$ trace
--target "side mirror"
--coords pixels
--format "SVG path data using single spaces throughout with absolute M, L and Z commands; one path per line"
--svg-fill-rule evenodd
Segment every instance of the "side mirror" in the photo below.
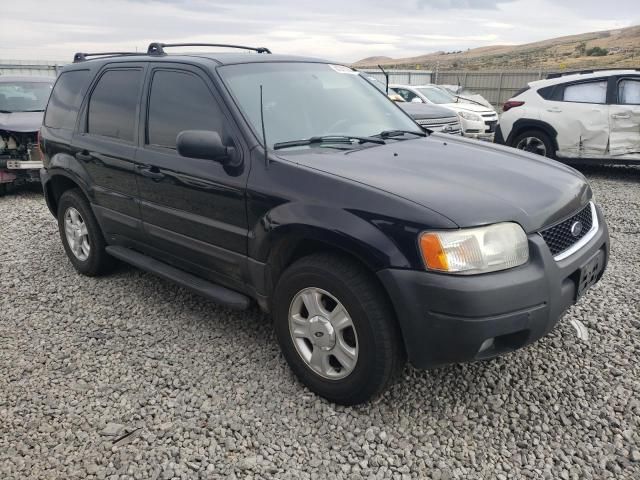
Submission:
M 411 103 L 423 103 L 423 101 L 418 97 L 414 97 L 411 101 Z
M 216 161 L 229 166 L 236 167 L 241 164 L 241 159 L 235 147 L 225 146 L 223 143 L 219 133 L 215 131 L 195 130 L 187 130 L 179 133 L 176 140 L 176 144 L 177 150 L 180 155 L 185 157 L 203 159 Z

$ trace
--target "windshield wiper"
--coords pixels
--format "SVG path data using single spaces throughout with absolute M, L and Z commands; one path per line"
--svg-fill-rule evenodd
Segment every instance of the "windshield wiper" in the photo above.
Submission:
M 385 130 L 374 136 L 384 139 L 393 137 L 402 136 L 406 134 L 410 134 L 422 137 L 428 136 L 426 132 L 409 130 Z
M 36 109 L 32 110 L 24 110 L 21 112 L 43 112 L 46 110 L 42 109 Z
M 0 113 L 4 113 L 6 114 L 13 113 L 13 111 L 5 110 L 0 110 Z
M 294 140 L 290 141 L 275 143 L 273 147 L 274 150 L 299 146 L 305 146 L 324 143 L 334 143 L 351 144 L 354 140 L 361 144 L 364 143 L 368 143 L 385 144 L 384 140 L 381 138 L 346 135 L 325 135 L 323 136 L 314 136 L 307 139 Z

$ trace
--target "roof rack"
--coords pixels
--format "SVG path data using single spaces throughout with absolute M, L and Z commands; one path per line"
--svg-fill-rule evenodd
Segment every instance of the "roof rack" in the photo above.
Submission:
M 73 64 L 74 63 L 82 62 L 91 59 L 87 57 L 106 57 L 121 56 L 140 55 L 140 52 L 109 52 L 89 53 L 79 52 L 74 54 Z
M 149 45 L 147 52 L 148 55 L 157 55 L 155 56 L 167 55 L 163 48 L 170 47 L 193 47 L 191 46 L 200 47 L 217 47 L 234 48 L 254 51 L 258 53 L 262 53 L 271 54 L 271 52 L 268 48 L 262 47 L 252 47 L 236 45 L 224 44 L 195 43 L 181 43 L 169 44 L 154 42 Z
M 636 68 L 635 69 L 630 67 L 631 68 L 602 68 L 598 69 L 578 70 L 563 72 L 554 72 L 547 75 L 546 79 L 551 79 L 560 78 L 564 76 L 570 75 L 581 74 L 591 74 L 603 71 L 629 70 L 640 71 L 640 69 Z

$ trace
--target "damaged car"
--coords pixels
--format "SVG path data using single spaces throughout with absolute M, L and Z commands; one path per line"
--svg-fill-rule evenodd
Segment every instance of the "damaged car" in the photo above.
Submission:
M 0 195 L 4 194 L 7 190 L 16 185 L 28 182 L 39 182 L 39 170 L 43 167 L 40 151 L 38 147 L 38 132 L 41 126 L 44 112 L 53 86 L 54 79 L 47 77 L 15 76 L 0 76 Z
M 591 161 L 606 163 L 640 163 L 640 70 L 624 70 L 586 71 L 563 74 L 552 74 L 545 80 L 532 82 L 504 104 L 501 122 L 496 133 L 496 142 L 548 157 L 580 162 Z

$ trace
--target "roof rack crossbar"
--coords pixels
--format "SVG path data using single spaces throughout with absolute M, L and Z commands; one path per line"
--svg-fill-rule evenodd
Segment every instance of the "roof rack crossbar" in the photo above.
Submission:
M 195 43 L 181 43 L 169 44 L 154 42 L 149 45 L 147 52 L 148 55 L 155 55 L 159 56 L 167 54 L 166 53 L 163 48 L 170 47 L 220 47 L 241 49 L 254 51 L 258 53 L 262 53 L 271 54 L 271 51 L 265 47 L 253 47 L 236 45 L 226 44 Z
M 74 56 L 73 62 L 76 63 L 85 61 L 90 59 L 87 57 L 95 57 L 99 56 L 101 57 L 120 56 L 137 55 L 141 54 L 137 52 L 101 52 L 93 53 L 77 52 Z

